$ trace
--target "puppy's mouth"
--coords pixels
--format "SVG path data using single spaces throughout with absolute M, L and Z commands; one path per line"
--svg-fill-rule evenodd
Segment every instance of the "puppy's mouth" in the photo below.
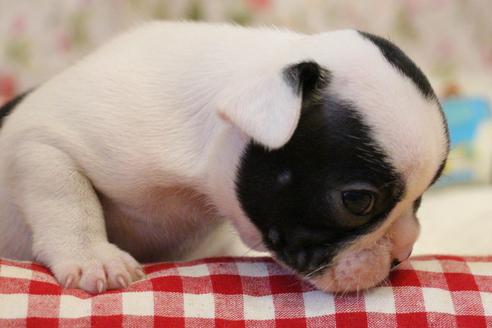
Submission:
M 271 228 L 263 239 L 266 247 L 273 257 L 293 271 L 297 274 L 304 277 L 309 276 L 313 276 L 319 274 L 329 266 L 334 255 L 327 244 L 321 240 L 314 242 L 317 235 L 313 234 L 311 239 L 297 238 L 291 238 L 288 240 L 276 229 Z M 298 229 L 297 234 L 302 233 L 302 229 Z M 306 231 L 305 234 L 310 233 Z
M 392 243 L 389 238 L 383 237 L 374 244 L 366 248 L 349 247 L 340 251 L 336 254 L 326 246 L 294 247 L 276 247 L 272 242 L 277 236 L 273 233 L 269 233 L 266 244 L 275 259 L 289 270 L 323 291 L 338 293 L 353 292 L 374 287 L 386 279 L 391 269 L 392 264 L 390 252 Z
M 332 265 L 332 261 L 329 260 L 330 256 L 327 254 L 327 250 L 322 247 L 304 250 L 289 249 L 277 250 L 268 249 L 274 258 L 296 274 L 301 276 L 304 279 L 309 279 L 321 275 Z

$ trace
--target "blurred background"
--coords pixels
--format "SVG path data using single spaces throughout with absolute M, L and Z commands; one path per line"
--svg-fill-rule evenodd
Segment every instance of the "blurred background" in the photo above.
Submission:
M 492 125 L 490 105 L 492 94 L 492 0 L 406 0 L 344 1 L 322 0 L 46 0 L 0 0 L 0 105 L 16 94 L 41 83 L 80 58 L 116 34 L 150 19 L 193 20 L 234 23 L 248 26 L 275 25 L 309 33 L 345 28 L 355 28 L 384 36 L 399 45 L 428 75 L 442 103 L 450 125 L 453 148 L 444 176 L 425 198 L 420 213 L 423 232 L 415 251 L 421 253 L 492 254 Z

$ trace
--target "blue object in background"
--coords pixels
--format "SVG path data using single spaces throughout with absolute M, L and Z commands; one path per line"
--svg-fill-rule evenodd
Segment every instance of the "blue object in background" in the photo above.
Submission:
M 472 142 L 478 130 L 479 125 L 491 118 L 491 115 L 488 103 L 484 98 L 451 98 L 444 101 L 442 104 L 444 112 L 447 118 L 451 136 L 451 147 L 452 147 L 458 144 Z
M 447 99 L 442 102 L 443 109 L 447 119 L 450 133 L 451 145 L 451 151 L 447 165 L 443 175 L 436 185 L 443 186 L 459 183 L 469 183 L 479 181 L 476 170 L 477 152 L 476 154 L 477 133 L 484 124 L 492 119 L 491 109 L 487 100 L 479 97 L 457 97 Z M 492 148 L 492 139 L 490 143 Z

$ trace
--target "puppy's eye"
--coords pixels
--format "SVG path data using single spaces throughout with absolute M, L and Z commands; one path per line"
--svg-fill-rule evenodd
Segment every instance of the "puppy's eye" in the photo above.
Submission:
M 376 196 L 374 192 L 367 190 L 346 190 L 348 191 L 343 191 L 341 195 L 343 204 L 348 211 L 353 214 L 357 216 L 364 216 L 370 214 L 374 207 Z

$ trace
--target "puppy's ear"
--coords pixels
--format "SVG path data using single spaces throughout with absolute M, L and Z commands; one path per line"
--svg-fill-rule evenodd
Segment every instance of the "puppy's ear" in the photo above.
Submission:
M 300 115 L 303 100 L 313 96 L 319 90 L 326 85 L 328 78 L 328 71 L 322 68 L 316 63 L 312 61 L 306 61 L 287 66 L 274 73 L 259 76 L 249 77 L 247 81 L 243 81 L 240 88 L 236 88 L 234 95 L 229 97 L 220 107 L 220 115 L 231 122 L 255 141 L 271 149 L 279 148 L 287 143 L 295 131 Z

